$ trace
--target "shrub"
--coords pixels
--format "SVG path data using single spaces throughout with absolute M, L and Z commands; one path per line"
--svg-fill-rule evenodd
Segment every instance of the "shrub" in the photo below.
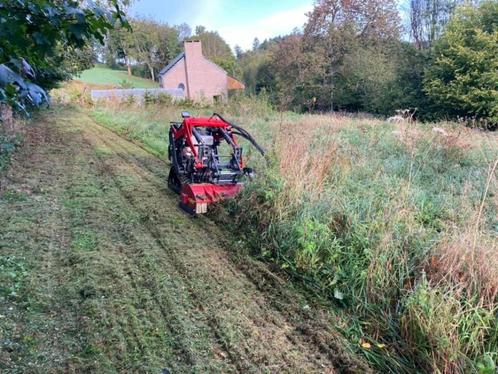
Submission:
M 125 79 L 123 79 L 119 84 L 119 88 L 124 89 L 129 89 L 133 88 L 133 83 Z
M 496 88 L 498 84 L 498 45 L 496 41 L 498 36 L 498 4 L 494 1 L 484 1 L 476 8 L 466 5 L 459 8 L 448 24 L 442 37 L 435 46 L 434 62 L 427 72 L 424 85 L 426 91 L 430 98 L 437 104 L 435 109 L 441 111 L 443 115 L 465 118 L 471 125 L 487 128 L 496 128 L 498 124 L 498 98 Z

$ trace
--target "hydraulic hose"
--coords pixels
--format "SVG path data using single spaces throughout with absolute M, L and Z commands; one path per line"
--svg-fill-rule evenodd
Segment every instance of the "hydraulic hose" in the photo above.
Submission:
M 245 129 L 226 120 L 219 114 L 214 112 L 213 116 L 216 116 L 221 120 L 232 127 L 238 131 L 233 133 L 241 136 L 250 142 L 263 156 L 265 155 L 265 151 L 256 141 Z

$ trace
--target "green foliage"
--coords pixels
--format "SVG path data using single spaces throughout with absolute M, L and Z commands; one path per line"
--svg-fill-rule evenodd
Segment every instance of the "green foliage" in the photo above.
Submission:
M 388 104 L 386 109 L 385 96 L 396 77 L 396 62 L 389 53 L 388 49 L 383 51 L 376 46 L 361 46 L 353 49 L 344 56 L 343 63 L 335 79 L 334 100 L 339 108 L 353 111 L 359 109 L 373 113 L 380 113 L 387 114 L 392 111 L 392 106 Z
M 332 164 L 325 175 L 322 190 L 313 183 L 298 193 L 293 184 L 315 172 L 310 165 L 306 174 L 295 175 L 292 170 L 282 169 L 282 162 L 277 159 L 256 181 L 250 184 L 236 200 L 228 203 L 231 224 L 235 224 L 234 231 L 242 231 L 252 245 L 256 254 L 278 262 L 284 269 L 317 291 L 337 300 L 361 320 L 357 332 L 351 332 L 353 340 L 367 335 L 378 336 L 389 346 L 398 345 L 397 360 L 409 371 L 416 367 L 443 367 L 449 360 L 451 367 L 474 368 L 484 355 L 498 348 L 497 339 L 480 332 L 496 330 L 496 307 L 482 305 L 474 293 L 475 300 L 463 297 L 449 285 L 447 291 L 424 284 L 424 265 L 432 248 L 441 240 L 450 240 L 444 235 L 455 225 L 462 225 L 473 216 L 467 206 L 479 206 L 488 170 L 477 152 L 460 152 L 454 146 L 425 138 L 414 139 L 410 149 L 395 139 L 391 126 L 377 124 L 373 126 L 362 125 L 361 121 L 347 126 L 331 139 L 326 139 L 322 128 L 308 143 L 307 153 L 334 144 L 333 160 L 321 160 Z M 376 364 L 382 372 L 392 367 L 390 359 L 377 357 Z M 421 284 L 412 290 L 407 286 L 413 282 Z M 487 222 L 486 230 L 492 230 L 492 223 Z
M 468 119 L 474 118 L 482 122 L 483 127 L 497 127 L 498 121 L 498 3 L 494 1 L 485 1 L 476 8 L 465 6 L 458 9 L 448 25 L 441 39 L 436 43 L 434 53 L 434 62 L 427 72 L 424 84 L 425 90 L 435 104 L 435 109 L 442 114 L 453 118 L 462 117 Z
M 84 47 L 89 39 L 96 38 L 102 42 L 108 29 L 113 27 L 115 19 L 124 19 L 116 1 L 114 4 L 114 12 L 110 13 L 104 9 L 94 6 L 81 7 L 78 2 L 70 0 L 56 1 L 39 0 L 35 1 L 15 1 L 7 0 L 0 3 L 0 19 L 3 25 L 0 31 L 0 62 L 7 62 L 11 59 L 26 59 L 39 68 L 47 67 L 46 58 L 53 56 L 60 42 L 68 48 L 73 47 L 77 48 Z
M 95 61 L 97 61 L 97 55 L 93 45 L 89 44 L 83 47 L 75 49 L 65 49 L 58 45 L 59 52 L 62 59 L 62 68 L 66 73 L 68 78 L 73 75 L 79 73 L 83 71 L 91 68 L 95 65 Z
M 15 150 L 20 145 L 21 141 L 20 137 L 16 136 L 11 136 L 3 134 L 1 130 L 2 123 L 0 121 L 0 173 L 5 170 L 9 163 L 10 157 Z
M 417 108 L 417 118 L 422 119 L 434 119 L 430 109 L 428 99 L 423 90 L 423 85 L 424 71 L 428 65 L 428 52 L 423 50 L 419 50 L 409 43 L 403 42 L 401 43 L 395 43 L 390 49 L 390 54 L 395 67 L 395 75 L 393 80 L 388 83 L 386 90 L 380 94 L 380 100 L 382 101 L 379 112 L 385 114 L 392 114 L 394 110 L 398 109 Z
M 16 298 L 23 285 L 24 280 L 28 274 L 25 259 L 12 256 L 0 256 L 0 300 L 4 301 L 8 298 Z
M 123 62 L 127 67 L 130 75 L 132 69 L 130 59 L 140 66 L 146 67 L 148 78 L 155 80 L 157 73 L 172 59 L 180 52 L 179 39 L 180 29 L 148 19 L 134 19 L 130 21 L 132 30 L 122 27 L 118 27 L 110 31 L 107 38 L 105 52 L 106 62 L 109 67 L 114 68 L 119 62 Z M 139 75 L 145 77 L 142 71 Z
M 34 80 L 45 88 L 54 87 L 58 81 L 69 78 L 70 74 L 82 67 L 88 66 L 88 54 L 83 54 L 77 51 L 83 49 L 95 39 L 102 42 L 107 31 L 112 28 L 117 20 L 127 25 L 117 0 L 110 1 L 113 11 L 91 4 L 81 5 L 79 1 L 69 0 L 58 1 L 46 0 L 27 1 L 21 0 L 7 0 L 0 4 L 0 64 L 9 63 L 15 70 L 23 75 L 16 83 L 21 89 L 16 95 L 12 96 L 10 103 L 14 102 L 15 106 L 24 106 L 24 96 L 31 95 L 31 91 L 36 90 L 38 95 L 45 95 L 39 87 L 23 81 L 26 77 Z M 11 84 L 12 80 L 5 82 L 1 81 L 0 88 L 5 89 L 6 84 Z
M 310 15 L 303 35 L 298 32 L 257 45 L 254 50 L 243 55 L 241 60 L 247 85 L 251 91 L 258 92 L 263 89 L 270 94 L 271 101 L 282 109 L 292 109 L 301 111 L 330 110 L 366 111 L 385 114 L 393 111 L 393 102 L 387 97 L 398 75 L 396 60 L 393 56 L 393 46 L 399 38 L 399 20 L 394 2 L 387 0 L 378 0 L 370 2 L 361 1 L 348 3 L 333 1 L 319 1 Z
M 398 15 L 393 1 L 349 2 L 317 1 L 302 34 L 298 32 L 256 45 L 253 51 L 239 54 L 239 60 L 248 91 L 256 93 L 265 91 L 277 108 L 301 111 L 362 111 L 390 116 L 398 109 L 416 109 L 416 117 L 423 120 L 437 120 L 443 118 L 465 118 L 483 127 L 496 128 L 498 106 L 498 65 L 497 59 L 496 2 L 487 1 L 478 6 L 466 5 L 459 10 L 451 22 L 447 23 L 459 1 L 415 0 L 411 2 L 411 33 L 416 43 L 403 42 L 400 37 Z M 435 42 L 434 50 L 428 48 Z
M 496 317 L 496 309 L 490 309 L 469 300 L 462 301 L 455 297 L 453 290 L 442 287 L 432 287 L 426 279 L 422 279 L 413 292 L 405 298 L 402 310 L 401 324 L 404 336 L 409 339 L 411 345 L 410 349 L 417 362 L 432 362 L 438 367 L 451 367 L 455 370 L 460 371 L 465 368 L 469 367 L 469 358 L 473 361 L 471 365 L 476 372 L 483 373 L 495 372 L 496 343 L 491 343 L 491 347 L 478 341 L 482 332 L 495 331 L 498 326 L 498 321 Z M 492 341 L 493 332 L 487 338 Z
M 248 92 L 259 94 L 263 90 L 270 92 L 274 91 L 275 86 L 274 77 L 275 76 L 271 62 L 271 52 L 266 49 L 261 48 L 254 51 L 249 51 L 240 55 L 239 63 L 243 72 L 242 74 L 242 78 L 246 86 Z

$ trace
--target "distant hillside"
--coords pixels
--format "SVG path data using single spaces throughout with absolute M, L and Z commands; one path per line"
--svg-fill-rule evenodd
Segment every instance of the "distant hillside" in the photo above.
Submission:
M 107 85 L 132 87 L 133 88 L 155 88 L 159 87 L 159 84 L 151 80 L 133 76 L 129 76 L 126 71 L 120 70 L 114 70 L 102 65 L 97 65 L 93 68 L 85 71 L 75 78 L 84 82 L 92 84 Z

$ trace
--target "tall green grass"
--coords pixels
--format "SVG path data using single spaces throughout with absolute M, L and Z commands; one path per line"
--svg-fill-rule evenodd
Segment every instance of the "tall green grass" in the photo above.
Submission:
M 373 121 L 344 119 L 303 117 L 296 121 L 274 126 L 278 141 L 273 150 L 273 161 L 263 176 L 247 187 L 239 198 L 228 205 L 232 222 L 247 233 L 256 253 L 280 263 L 282 267 L 331 297 L 358 319 L 349 334 L 353 339 L 368 340 L 367 348 L 360 348 L 382 371 L 398 372 L 419 369 L 438 372 L 494 371 L 498 348 L 498 278 L 497 182 L 495 164 L 498 157 L 496 137 L 447 126 L 448 136 L 432 131 L 432 126 L 401 127 Z
M 352 322 L 344 331 L 376 368 L 384 372 L 412 372 L 416 370 L 446 373 L 459 372 L 495 373 L 498 357 L 498 201 L 496 161 L 498 157 L 497 134 L 477 132 L 450 124 L 440 124 L 436 132 L 431 124 L 396 125 L 375 120 L 335 115 L 302 115 L 273 112 L 264 99 L 241 97 L 215 109 L 188 104 L 139 106 L 113 103 L 102 104 L 91 109 L 95 120 L 145 145 L 163 158 L 166 152 L 169 121 L 178 120 L 181 110 L 189 110 L 194 115 L 207 115 L 215 110 L 244 125 L 269 150 L 266 162 L 250 152 L 246 155 L 257 168 L 259 177 L 247 186 L 239 197 L 225 204 L 225 211 L 234 233 L 238 233 L 252 248 L 254 254 L 269 261 L 273 261 L 320 294 L 328 296 L 349 314 Z

